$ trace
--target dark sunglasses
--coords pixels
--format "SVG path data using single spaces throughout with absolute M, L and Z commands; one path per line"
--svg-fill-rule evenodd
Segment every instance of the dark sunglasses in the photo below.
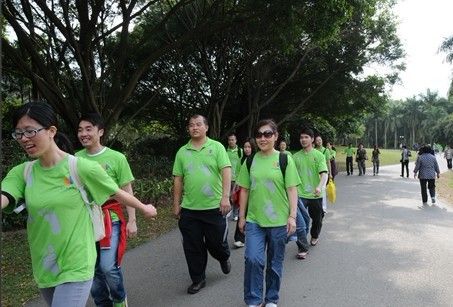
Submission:
M 268 139 L 269 138 L 271 138 L 274 134 L 274 132 L 269 130 L 262 132 L 259 131 L 255 133 L 255 138 L 259 139 L 260 138 L 263 136 Z

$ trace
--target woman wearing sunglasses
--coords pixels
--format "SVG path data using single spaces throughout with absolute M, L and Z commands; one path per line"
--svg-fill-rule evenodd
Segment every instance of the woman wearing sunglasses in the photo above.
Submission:
M 249 172 L 246 162 L 242 165 L 237 182 L 242 188 L 240 198 L 239 229 L 245 233 L 246 240 L 244 284 L 244 301 L 249 306 L 265 306 L 270 307 L 277 306 L 282 275 L 285 249 L 288 235 L 292 234 L 296 229 L 297 190 L 300 180 L 294 163 L 291 157 L 287 157 L 287 166 L 284 175 L 280 169 L 279 158 L 280 153 L 275 148 L 275 143 L 278 138 L 277 124 L 272 120 L 268 119 L 259 122 L 255 134 L 256 143 L 260 151 L 255 154 Z M 264 269 L 266 265 L 266 287 L 265 296 L 263 302 L 263 291 Z

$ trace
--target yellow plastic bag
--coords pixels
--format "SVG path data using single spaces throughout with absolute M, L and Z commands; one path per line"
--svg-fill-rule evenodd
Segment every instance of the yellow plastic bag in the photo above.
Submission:
M 327 198 L 330 203 L 335 203 L 336 199 L 336 187 L 334 182 L 332 181 L 334 180 L 329 180 L 329 181 L 326 187 Z

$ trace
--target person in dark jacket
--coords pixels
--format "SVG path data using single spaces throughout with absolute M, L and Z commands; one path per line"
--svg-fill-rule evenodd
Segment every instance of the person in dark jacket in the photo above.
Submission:
M 438 164 L 435 156 L 431 154 L 431 147 L 425 146 L 420 149 L 419 154 L 417 158 L 416 163 L 414 170 L 414 178 L 417 178 L 417 173 L 420 183 L 421 191 L 423 206 L 428 206 L 427 185 L 431 198 L 432 205 L 435 205 L 436 201 L 435 196 L 435 181 L 436 177 L 439 178 L 440 172 Z

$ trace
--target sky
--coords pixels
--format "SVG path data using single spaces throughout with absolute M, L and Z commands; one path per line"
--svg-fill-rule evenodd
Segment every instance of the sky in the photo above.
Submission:
M 438 50 L 444 39 L 453 35 L 453 0 L 399 0 L 394 11 L 399 19 L 398 34 L 406 52 L 406 71 L 400 74 L 401 84 L 394 85 L 390 95 L 392 99 L 405 99 L 416 95 L 425 93 L 428 88 L 432 91 L 437 91 L 440 97 L 447 97 L 449 87 L 453 74 L 453 66 L 445 61 L 445 53 L 439 53 Z

